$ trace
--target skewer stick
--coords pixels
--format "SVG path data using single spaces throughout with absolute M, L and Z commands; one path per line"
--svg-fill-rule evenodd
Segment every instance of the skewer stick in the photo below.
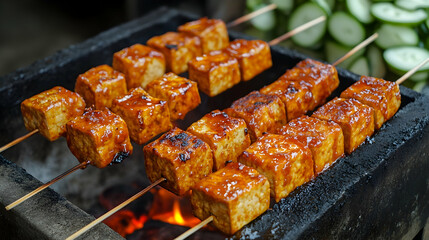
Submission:
M 251 19 L 266 12 L 273 10 L 277 8 L 277 5 L 273 3 L 273 4 L 268 5 L 255 11 L 245 15 L 231 22 L 226 25 L 228 28 L 233 27 L 250 20 Z
M 208 217 L 208 218 L 201 222 L 197 225 L 188 230 L 173 240 L 183 240 L 185 239 L 203 227 L 212 221 L 213 221 L 214 217 L 212 216 Z
M 48 187 L 54 183 L 70 174 L 79 169 L 84 168 L 90 163 L 88 160 L 87 162 L 83 162 L 77 165 L 65 172 L 53 179 L 46 183 L 29 193 L 12 203 L 7 206 L 6 205 L 6 210 L 9 210 L 20 204 L 29 198 Z
M 429 62 L 429 58 L 426 59 L 412 69 L 410 70 L 395 82 L 399 85 L 402 83 L 408 78 L 412 75 L 419 69 L 424 65 Z
M 283 35 L 280 36 L 270 41 L 269 44 L 270 46 L 276 45 L 282 41 L 283 41 L 293 36 L 294 35 L 299 33 L 313 26 L 326 20 L 326 16 L 321 16 L 311 21 L 299 26 Z
M 88 230 L 104 220 L 124 207 L 141 196 L 143 195 L 151 189 L 167 179 L 161 178 L 156 181 L 141 191 L 111 210 L 106 213 L 93 221 L 92 222 L 73 234 L 73 235 L 69 236 L 66 240 L 71 240 L 77 238 Z
M 23 136 L 16 139 L 0 148 L 0 153 L 17 144 L 21 142 L 35 134 L 39 132 L 39 131 L 40 130 L 36 129 L 32 131 Z
M 345 55 L 333 63 L 332 65 L 335 66 L 341 63 L 358 51 L 363 48 L 365 47 L 372 42 L 378 37 L 378 33 L 375 33 L 368 38 L 356 46 Z

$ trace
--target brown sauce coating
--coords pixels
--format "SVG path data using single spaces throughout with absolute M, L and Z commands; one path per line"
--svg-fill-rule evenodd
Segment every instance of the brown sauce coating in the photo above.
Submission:
M 212 71 L 217 68 L 220 67 L 232 65 L 237 63 L 237 59 L 233 57 L 232 57 L 225 53 L 220 51 L 213 51 L 208 54 L 201 56 L 196 57 L 195 59 L 190 62 L 190 64 L 194 65 L 197 70 L 200 71 L 205 72 Z
M 168 32 L 164 34 L 159 36 L 152 37 L 152 38 L 148 40 L 147 44 L 154 47 L 159 48 L 177 49 L 184 46 L 189 42 L 191 41 L 195 41 L 197 45 L 201 45 L 199 38 L 190 36 L 186 34 L 182 33 L 172 32 Z
M 217 172 L 211 174 L 203 180 L 193 187 L 203 192 L 207 195 L 215 199 L 223 199 L 223 201 L 231 201 L 238 198 L 243 194 L 252 190 L 256 186 L 268 180 L 264 176 L 258 173 L 254 168 L 248 167 L 243 164 L 233 162 L 228 164 L 221 170 Z
M 252 56 L 254 52 L 259 51 L 267 46 L 267 42 L 260 40 L 253 40 L 237 39 L 229 43 L 231 44 L 229 45 L 230 46 L 224 50 L 226 51 L 229 55 L 237 58 L 241 58 L 248 57 Z
M 120 58 L 126 58 L 132 61 L 144 61 L 144 59 L 148 57 L 151 58 L 159 58 L 163 60 L 164 62 L 164 56 L 159 52 L 155 50 L 150 47 L 140 44 L 136 44 L 115 53 L 114 56 Z
M 181 32 L 190 32 L 197 36 L 206 31 L 210 31 L 211 29 L 215 27 L 215 25 L 224 21 L 217 19 L 208 19 L 207 17 L 203 17 L 198 20 L 189 22 L 183 25 L 179 26 L 178 31 Z

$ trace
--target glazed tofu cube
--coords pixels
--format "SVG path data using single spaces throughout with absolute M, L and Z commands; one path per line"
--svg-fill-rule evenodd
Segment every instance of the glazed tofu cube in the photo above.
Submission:
M 203 53 L 207 53 L 214 50 L 220 50 L 226 48 L 229 44 L 229 39 L 227 29 L 225 24 L 222 20 L 216 19 L 209 19 L 205 17 L 198 20 L 186 23 L 186 24 L 179 26 L 178 31 L 184 33 L 199 37 L 201 41 Z
M 167 65 L 167 71 L 171 71 L 178 74 L 188 71 L 188 62 L 198 56 L 202 55 L 202 49 L 200 40 L 198 37 L 192 36 L 182 33 L 168 32 L 160 36 L 153 37 L 147 41 L 147 44 L 152 47 L 163 53 L 166 59 Z
M 171 73 L 167 73 L 162 77 L 151 82 L 146 88 L 146 90 L 151 96 L 167 101 L 169 108 L 171 121 L 184 118 L 188 112 L 192 110 L 198 106 L 201 102 L 200 96 L 198 90 L 197 83 L 176 75 L 177 74 Z
M 113 100 L 117 97 L 124 96 L 127 92 L 127 87 L 125 78 L 124 74 L 114 70 L 114 69 L 107 65 L 101 65 L 91 69 L 84 73 L 79 75 L 76 81 L 75 87 L 75 91 L 83 97 L 88 107 L 93 106 L 97 109 L 110 108 Z
M 146 172 L 149 179 L 153 182 L 161 178 L 166 178 L 166 181 L 162 182 L 161 186 L 180 196 L 185 195 L 197 182 L 211 173 L 213 166 L 213 157 L 210 147 L 200 139 L 193 135 L 178 128 L 174 128 L 163 135 L 158 139 L 151 143 L 145 146 L 143 150 L 145 159 Z
M 125 74 L 127 83 L 127 88 L 130 89 L 138 87 L 144 87 L 151 81 L 160 77 L 165 73 L 166 69 L 166 60 L 163 54 L 150 47 L 139 44 L 136 44 L 129 47 L 115 53 L 114 52 L 113 61 L 113 68 Z
M 222 52 L 218 51 L 215 51 L 205 55 L 197 57 L 188 63 L 189 71 L 189 78 L 192 80 L 197 82 L 199 89 L 209 96 L 212 97 L 217 95 L 221 93 L 235 85 L 239 83 L 241 78 L 240 73 L 239 65 L 237 59 L 230 56 Z
M 191 201 L 193 208 L 194 215 L 202 220 L 212 216 L 214 217 L 213 224 L 221 231 L 229 235 L 233 234 L 244 226 L 249 223 L 267 210 L 270 202 L 270 189 L 268 180 L 254 169 L 239 163 L 229 163 L 226 167 L 210 175 L 199 182 L 192 188 Z
M 89 161 L 93 165 L 99 168 L 103 168 L 113 163 L 119 163 L 125 158 L 132 154 L 133 148 L 130 141 L 129 134 L 125 121 L 119 116 L 107 110 L 90 110 L 86 112 L 81 116 L 77 117 L 71 121 L 67 123 L 67 143 L 69 148 L 75 157 L 81 162 Z
M 307 146 L 311 150 L 313 158 L 315 174 L 318 174 L 327 168 L 340 157 L 344 155 L 344 139 L 341 127 L 336 122 L 320 120 L 316 118 L 305 116 L 293 120 L 288 123 L 277 131 L 277 133 L 285 136 L 294 138 Z
M 241 75 L 243 81 L 247 81 L 251 79 L 265 70 L 272 66 L 272 62 L 270 49 L 269 45 L 265 42 L 261 40 L 250 40 L 238 39 L 231 42 L 230 44 L 224 51 L 231 56 L 237 59 L 239 63 Z
M 364 142 L 366 138 L 371 136 L 374 131 L 374 110 L 370 107 L 354 99 L 335 98 L 321 107 L 315 112 L 313 113 L 312 117 L 327 121 L 333 121 L 340 125 L 343 131 L 344 139 L 344 149 L 347 154 L 349 154 L 355 150 L 358 146 Z
M 284 104 L 288 121 L 294 119 L 303 115 L 315 107 L 315 101 L 313 95 L 311 91 L 311 87 L 309 83 L 303 80 L 299 81 L 290 81 L 285 78 L 281 77 L 270 85 L 263 87 L 260 91 L 261 93 L 276 96 L 280 98 Z
M 283 102 L 277 96 L 262 94 L 256 91 L 254 91 L 243 97 L 237 100 L 227 109 L 225 111 L 229 116 L 244 119 L 249 129 L 251 141 L 253 142 L 265 132 L 273 132 L 286 123 L 286 115 Z
M 214 172 L 224 167 L 226 162 L 229 161 L 236 162 L 238 155 L 242 153 L 250 144 L 250 139 L 245 121 L 241 119 L 230 117 L 226 113 L 216 110 L 207 114 L 198 121 L 193 124 L 186 130 L 201 139 L 209 145 L 213 153 L 214 165 Z
M 78 94 L 58 86 L 43 92 L 24 100 L 21 104 L 21 110 L 25 127 L 30 131 L 38 129 L 40 133 L 50 141 L 54 141 L 66 133 L 66 123 L 83 113 L 85 108 L 85 102 L 82 97 Z
M 375 125 L 375 129 L 380 129 L 383 123 L 390 119 L 398 110 L 401 104 L 401 96 L 398 84 L 392 82 L 377 78 L 362 76 L 360 80 L 345 90 L 341 95 L 342 98 L 352 98 L 357 100 L 373 108 L 374 109 Z
M 287 79 L 291 81 L 304 81 L 310 84 L 310 89 L 313 95 L 315 102 L 315 106 L 323 105 L 331 94 L 339 85 L 339 80 L 337 71 L 335 67 L 331 65 L 322 63 L 318 61 L 310 59 L 307 59 L 300 62 L 293 68 L 289 70 L 284 74 L 283 78 Z
M 267 177 L 270 183 L 271 196 L 278 202 L 285 197 L 296 188 L 312 179 L 314 175 L 313 162 L 311 152 L 309 148 L 297 140 L 293 138 L 275 134 L 265 134 L 254 143 L 239 156 L 238 161 L 241 163 L 256 169 L 260 173 Z
M 126 96 L 114 100 L 112 107 L 112 111 L 122 117 L 126 122 L 132 140 L 140 145 L 145 143 L 157 135 L 172 129 L 172 125 L 170 121 L 170 116 L 167 102 L 156 98 L 152 97 L 141 88 L 134 88 Z

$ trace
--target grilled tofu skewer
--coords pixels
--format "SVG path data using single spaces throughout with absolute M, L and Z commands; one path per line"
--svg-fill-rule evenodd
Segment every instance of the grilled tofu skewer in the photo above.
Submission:
M 107 110 L 94 110 L 90 109 L 81 116 L 78 116 L 66 124 L 67 132 L 67 143 L 71 151 L 79 161 L 80 163 L 64 173 L 31 192 L 18 200 L 7 206 L 6 209 L 9 210 L 66 176 L 79 169 L 83 169 L 90 164 L 100 168 L 103 168 L 113 163 L 119 163 L 132 153 L 133 148 L 130 142 L 128 130 L 125 121 L 115 114 Z

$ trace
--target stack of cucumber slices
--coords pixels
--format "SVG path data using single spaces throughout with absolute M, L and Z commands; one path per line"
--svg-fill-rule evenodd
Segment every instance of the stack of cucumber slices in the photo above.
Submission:
M 429 0 L 313 0 L 247 0 L 248 11 L 252 11 L 265 5 L 273 3 L 278 4 L 278 8 L 265 16 L 253 21 L 254 27 L 269 34 L 264 34 L 268 38 L 277 36 L 322 15 L 328 16 L 328 20 L 292 37 L 292 43 L 282 43 L 286 46 L 292 48 L 296 47 L 299 51 L 303 49 L 309 49 L 315 52 L 314 57 L 323 57 L 328 62 L 333 62 L 375 32 L 378 32 L 379 36 L 375 43 L 357 53 L 339 65 L 339 66 L 361 75 L 365 75 L 394 80 L 424 60 L 429 57 Z M 429 63 L 411 77 L 420 88 L 429 82 Z

